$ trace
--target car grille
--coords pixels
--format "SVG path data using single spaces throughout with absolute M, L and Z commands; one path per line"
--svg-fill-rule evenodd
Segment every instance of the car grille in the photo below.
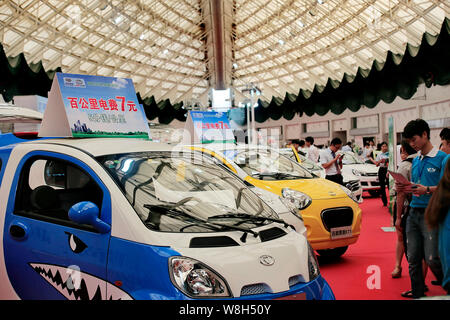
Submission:
M 257 295 L 260 294 L 272 293 L 272 290 L 269 285 L 268 285 L 264 283 L 257 283 L 255 284 L 247 285 L 241 288 L 241 296 Z M 302 275 L 297 275 L 289 278 L 289 287 L 295 286 L 296 285 L 300 283 L 304 283 L 305 281 Z
M 349 189 L 351 191 L 356 191 L 360 188 L 360 184 L 359 180 L 353 180 L 346 183 L 345 187 Z
M 267 284 L 263 283 L 259 283 L 257 284 L 247 285 L 242 288 L 241 291 L 241 296 L 255 295 L 260 294 L 271 293 L 272 291 L 270 287 Z
M 365 176 L 378 176 L 378 173 L 365 173 Z
M 290 287 L 294 286 L 300 283 L 304 283 L 305 281 L 302 275 L 295 275 L 297 276 L 293 276 L 289 278 L 289 287 Z
M 349 207 L 344 207 L 340 208 L 333 208 L 327 209 L 322 211 L 321 215 L 322 221 L 327 231 L 329 231 L 333 228 L 348 226 L 351 226 L 353 221 L 353 210 Z

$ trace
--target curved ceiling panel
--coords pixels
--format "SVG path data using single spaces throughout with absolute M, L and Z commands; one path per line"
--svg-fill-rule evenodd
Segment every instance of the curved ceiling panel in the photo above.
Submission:
M 15 57 L 22 53 L 30 66 L 41 61 L 45 70 L 61 70 L 68 73 L 81 73 L 132 78 L 141 97 L 154 97 L 156 101 L 164 101 L 207 104 L 209 88 L 234 87 L 236 104 L 248 98 L 244 90 L 254 83 L 261 91 L 261 100 L 271 101 L 273 96 L 285 98 L 286 92 L 297 94 L 299 90 L 312 91 L 319 86 L 326 86 L 329 79 L 340 82 L 346 77 L 357 75 L 359 69 L 370 69 L 376 59 L 380 63 L 386 60 L 388 51 L 397 54 L 404 54 L 407 44 L 419 46 L 425 32 L 434 35 L 438 34 L 445 18 L 450 16 L 449 2 L 434 0 L 191 0 L 134 0 L 130 1 L 106 0 L 42 0 L 5 0 L 0 3 L 0 41 L 7 56 Z

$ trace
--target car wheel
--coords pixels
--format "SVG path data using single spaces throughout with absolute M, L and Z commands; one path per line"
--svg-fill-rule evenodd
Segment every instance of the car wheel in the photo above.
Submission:
M 379 195 L 379 190 L 368 190 L 369 194 L 373 197 L 378 197 Z
M 334 259 L 339 257 L 343 255 L 346 251 L 348 248 L 348 246 L 343 246 L 345 247 L 336 247 L 338 248 L 329 249 L 317 250 L 317 252 L 321 257 L 326 258 Z

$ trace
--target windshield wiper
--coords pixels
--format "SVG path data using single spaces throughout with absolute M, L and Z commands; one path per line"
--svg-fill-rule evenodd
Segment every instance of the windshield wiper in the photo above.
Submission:
M 304 177 L 288 173 L 280 172 L 273 172 L 271 173 L 256 173 L 251 175 L 254 177 L 258 177 L 260 178 L 269 177 L 277 179 L 290 178 L 297 178 L 295 179 L 302 178 L 306 178 Z
M 224 229 L 228 229 L 245 232 L 241 239 L 242 242 L 246 242 L 247 233 L 251 233 L 255 238 L 259 236 L 259 233 L 254 231 L 250 229 L 229 225 L 222 224 L 201 219 L 188 214 L 180 210 L 174 208 L 174 205 L 153 205 L 145 204 L 144 207 L 148 209 L 153 213 L 162 214 L 173 217 L 182 218 L 186 218 L 191 219 L 199 223 L 209 225 L 215 227 L 216 231 L 219 231 Z M 220 226 L 222 228 L 216 228 Z M 149 217 L 147 220 L 149 220 L 150 216 Z
M 307 177 L 297 175 L 285 172 L 279 172 L 278 175 L 279 177 L 288 178 L 286 177 L 293 178 L 297 178 L 306 179 Z
M 215 225 L 207 221 L 197 218 L 186 213 L 180 210 L 175 208 L 171 205 L 153 205 L 145 204 L 143 208 L 149 209 L 149 215 L 145 222 L 146 224 L 151 223 L 158 226 L 161 215 L 165 215 L 176 219 L 185 221 L 189 220 L 208 225 L 211 229 L 211 225 L 214 230 L 218 231 L 221 229 L 214 226 Z M 152 217 L 152 215 L 156 215 L 156 217 Z
M 284 225 L 284 227 L 288 227 L 289 226 L 295 230 L 293 226 L 289 224 L 285 221 L 281 219 L 267 217 L 251 215 L 249 214 L 241 213 L 233 214 L 232 213 L 228 214 L 216 215 L 208 218 L 207 220 L 219 219 L 223 219 L 234 218 L 243 219 L 243 221 L 269 221 L 279 223 Z

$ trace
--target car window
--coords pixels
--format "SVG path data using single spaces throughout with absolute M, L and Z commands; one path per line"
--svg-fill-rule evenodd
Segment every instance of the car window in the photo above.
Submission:
M 73 163 L 59 159 L 48 157 L 32 157 L 26 161 L 21 170 L 18 187 L 16 192 L 14 213 L 18 215 L 28 216 L 37 219 L 55 223 L 73 226 L 77 227 L 76 223 L 69 220 L 68 213 L 71 207 L 78 202 L 86 201 L 90 201 L 96 204 L 101 211 L 103 196 L 102 188 L 82 169 Z M 77 226 L 80 227 L 90 229 L 88 226 Z
M 261 217 L 277 218 L 276 213 L 251 191 L 245 185 L 241 180 L 233 175 L 226 169 L 218 165 L 208 156 L 197 155 L 191 159 L 190 154 L 165 152 L 140 152 L 136 153 L 112 154 L 96 158 L 111 175 L 144 224 L 151 230 L 165 232 L 209 232 L 222 230 L 216 223 L 224 224 L 230 227 L 237 226 L 245 228 L 253 228 L 261 222 L 265 224 L 264 219 L 246 219 L 240 222 L 238 217 L 234 218 L 229 216 L 244 214 Z M 231 219 L 218 219 L 224 215 Z
M 280 149 L 280 154 L 281 154 L 287 157 L 291 160 L 293 161 L 297 161 L 296 155 L 295 154 L 293 150 L 289 148 L 287 149 Z
M 319 171 L 323 169 L 324 168 L 315 163 L 311 160 L 304 156 L 300 155 L 301 163 L 306 169 L 313 171 Z
M 234 153 L 226 149 L 224 153 L 227 158 L 233 161 L 250 176 L 262 180 L 279 180 L 308 179 L 317 177 L 296 162 L 290 160 L 285 156 L 275 151 L 261 148 L 262 149 L 252 149 L 234 150 Z
M 361 160 L 355 155 L 351 153 L 345 152 L 343 158 L 343 164 L 362 164 L 365 163 Z

